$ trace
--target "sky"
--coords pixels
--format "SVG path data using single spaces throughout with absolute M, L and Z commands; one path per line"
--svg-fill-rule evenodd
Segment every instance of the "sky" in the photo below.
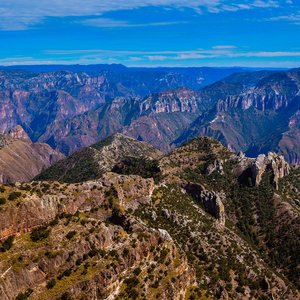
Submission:
M 114 0 L 0 0 L 0 65 L 35 64 L 86 64 L 119 63 L 129 66 L 234 66 L 287 68 L 300 67 L 300 1 L 284 0 L 232 0 Z

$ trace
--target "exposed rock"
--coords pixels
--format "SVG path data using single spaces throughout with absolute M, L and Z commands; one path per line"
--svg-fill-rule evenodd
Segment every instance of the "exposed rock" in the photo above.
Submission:
M 213 191 L 208 191 L 204 189 L 201 185 L 192 183 L 190 183 L 185 187 L 188 193 L 192 195 L 195 199 L 203 205 L 205 210 L 217 219 L 219 224 L 223 227 L 224 225 L 225 227 L 225 209 L 222 200 L 223 197 L 219 194 Z
M 223 165 L 223 161 L 218 159 L 214 161 L 214 163 L 209 165 L 206 170 L 207 175 L 210 175 L 215 172 L 220 173 L 218 174 L 223 175 L 224 173 Z
M 201 191 L 200 196 L 200 200 L 201 202 L 204 206 L 207 211 L 215 217 L 222 226 L 225 226 L 225 210 L 224 205 L 221 199 L 221 197 L 218 193 L 207 191 Z
M 279 179 L 289 174 L 290 168 L 289 164 L 286 162 L 283 156 L 275 154 L 276 153 L 269 152 L 267 156 L 265 155 L 259 155 L 253 163 L 251 167 L 252 174 L 255 185 L 259 185 L 262 179 L 262 177 L 266 170 L 270 169 L 272 173 L 274 186 L 278 189 L 278 185 Z
M 15 140 L 22 140 L 24 141 L 31 142 L 31 140 L 30 138 L 23 128 L 19 125 L 9 131 L 8 134 L 10 136 Z
M 66 191 L 62 192 L 57 188 L 61 185 L 57 183 L 49 184 L 38 183 L 33 190 L 44 190 L 48 192 L 39 197 L 37 192 L 32 194 L 22 193 L 21 197 L 22 201 L 19 206 L 10 206 L 0 211 L 0 219 L 4 221 L 0 223 L 0 241 L 11 235 L 18 235 L 49 223 L 58 215 L 64 213 L 69 214 L 73 214 L 77 211 L 85 212 L 90 211 L 93 207 L 103 204 L 107 192 L 111 194 L 111 201 L 117 200 L 122 208 L 135 210 L 141 204 L 149 203 L 154 187 L 153 179 L 145 179 L 138 176 L 123 176 L 112 173 L 108 173 L 101 179 L 97 181 L 89 181 L 77 186 L 73 185 L 60 187 Z

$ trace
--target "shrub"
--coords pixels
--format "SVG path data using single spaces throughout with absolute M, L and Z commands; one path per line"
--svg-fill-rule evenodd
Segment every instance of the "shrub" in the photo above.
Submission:
M 27 300 L 30 295 L 32 294 L 33 290 L 29 288 L 26 292 L 22 293 L 19 293 L 15 299 L 16 300 Z
M 14 239 L 14 236 L 11 236 L 7 238 L 2 244 L 0 248 L 0 251 L 3 252 L 7 251 L 12 247 Z
M 70 240 L 71 239 L 76 235 L 76 231 L 69 231 L 67 235 L 66 234 L 66 238 Z
M 51 229 L 45 226 L 38 229 L 33 230 L 30 235 L 31 240 L 34 242 L 36 242 L 47 238 L 49 235 L 51 231 Z
M 13 201 L 19 198 L 22 194 L 19 192 L 14 192 L 10 193 L 10 195 L 8 196 L 8 200 Z
M 66 292 L 63 294 L 62 295 L 60 298 L 60 300 L 72 300 L 72 298 L 69 292 Z
M 6 203 L 6 199 L 2 197 L 0 199 L 0 205 L 4 205 Z
M 47 286 L 46 284 L 47 289 L 51 289 L 55 286 L 56 282 L 56 281 L 54 278 L 47 282 Z
M 139 268 L 136 268 L 133 272 L 134 275 L 138 276 L 141 272 L 142 271 L 141 268 L 137 267 Z

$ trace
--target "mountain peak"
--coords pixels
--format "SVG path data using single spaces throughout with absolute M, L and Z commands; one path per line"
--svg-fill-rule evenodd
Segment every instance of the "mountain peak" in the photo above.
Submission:
M 39 175 L 37 179 L 46 180 L 59 180 L 69 182 L 80 182 L 86 180 L 95 179 L 102 176 L 106 172 L 110 171 L 119 163 L 128 157 L 147 160 L 153 160 L 159 158 L 162 154 L 161 152 L 145 142 L 141 142 L 120 133 L 117 133 L 95 144 L 74 153 L 70 156 L 51 167 Z
M 21 140 L 29 142 L 31 142 L 31 140 L 27 133 L 25 131 L 22 126 L 18 125 L 17 126 L 11 129 L 7 134 L 15 140 Z

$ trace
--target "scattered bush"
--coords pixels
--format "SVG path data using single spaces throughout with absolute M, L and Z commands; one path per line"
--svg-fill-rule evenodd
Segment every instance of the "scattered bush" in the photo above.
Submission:
M 2 197 L 0 197 L 0 205 L 4 205 L 6 203 L 6 199 Z
M 31 240 L 34 242 L 35 242 L 46 239 L 49 235 L 52 229 L 45 226 L 40 228 L 39 228 L 32 231 L 30 235 Z
M 9 250 L 12 247 L 14 239 L 14 236 L 11 236 L 9 237 L 4 241 L 0 247 L 0 252 L 4 252 Z
M 76 231 L 69 231 L 67 235 L 66 234 L 66 238 L 70 240 L 71 239 L 76 235 Z
M 10 195 L 8 196 L 8 200 L 13 201 L 18 199 L 22 194 L 19 192 L 14 192 L 10 193 Z
M 72 298 L 69 292 L 66 292 L 63 294 L 62 295 L 60 298 L 60 300 L 72 300 Z
M 47 286 L 46 284 L 47 289 L 51 289 L 55 286 L 56 282 L 56 281 L 54 278 L 47 282 Z

